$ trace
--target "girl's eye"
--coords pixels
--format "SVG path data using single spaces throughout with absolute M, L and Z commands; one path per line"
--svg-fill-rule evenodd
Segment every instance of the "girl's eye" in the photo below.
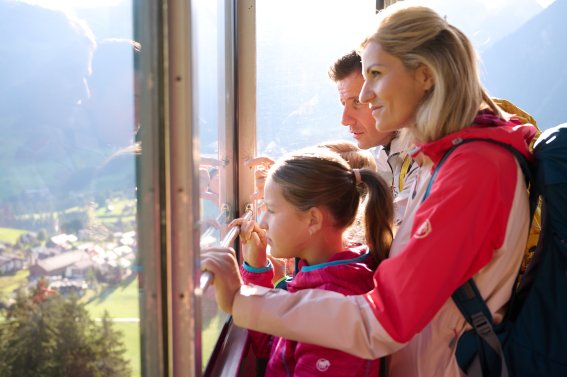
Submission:
M 375 78 L 381 75 L 381 72 L 379 71 L 371 71 L 370 74 L 373 78 Z
M 354 99 L 353 102 L 354 106 L 359 106 L 363 104 L 358 100 L 358 99 Z

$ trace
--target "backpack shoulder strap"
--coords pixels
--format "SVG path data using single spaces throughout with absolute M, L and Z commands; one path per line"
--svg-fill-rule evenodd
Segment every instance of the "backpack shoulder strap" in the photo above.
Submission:
M 493 318 L 473 279 L 471 278 L 456 290 L 452 295 L 453 300 L 465 319 L 473 328 L 478 337 L 484 341 L 492 350 L 496 355 L 500 361 L 500 370 L 498 375 L 501 377 L 508 377 L 508 370 L 501 342 L 494 330 L 493 325 Z M 483 364 L 487 367 L 490 368 L 479 356 L 474 359 L 467 372 L 467 376 L 472 377 L 477 377 L 482 376 Z
M 500 376 L 504 377 L 508 377 L 508 371 L 505 360 L 501 343 L 494 331 L 493 324 L 493 318 L 473 279 L 471 278 L 457 289 L 452 295 L 453 300 L 465 319 L 473 328 L 475 332 L 485 343 L 489 345 L 501 361 Z M 499 145 L 510 151 L 516 158 L 521 168 L 526 180 L 527 187 L 532 188 L 530 191 L 530 222 L 537 207 L 537 193 L 534 192 L 532 183 L 533 175 L 529 164 L 526 158 L 516 149 L 510 145 L 489 139 L 477 138 L 462 140 L 456 140 L 455 144 L 444 154 L 433 172 L 425 193 L 423 200 L 427 198 L 433 183 L 441 167 L 451 153 L 458 147 L 463 144 L 475 141 L 484 141 Z M 477 356 L 469 370 L 469 375 L 472 376 L 482 375 L 482 366 L 483 362 Z M 515 299 L 513 291 L 511 300 Z
M 526 185 L 530 190 L 530 222 L 537 208 L 539 193 L 532 189 L 535 186 L 532 184 L 534 177 L 529 163 L 525 156 L 515 148 L 508 144 L 491 139 L 479 138 L 471 138 L 469 139 L 457 139 L 454 144 L 443 156 L 440 160 L 435 169 L 428 184 L 423 200 L 424 200 L 428 197 L 430 190 L 441 167 L 452 152 L 458 147 L 464 144 L 476 141 L 483 141 L 498 145 L 510 151 L 516 158 L 524 175 L 526 181 Z

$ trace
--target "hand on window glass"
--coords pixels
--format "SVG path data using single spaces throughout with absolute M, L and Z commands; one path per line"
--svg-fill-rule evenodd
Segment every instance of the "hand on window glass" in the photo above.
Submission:
M 262 200 L 264 195 L 263 194 L 265 180 L 267 176 L 267 172 L 274 162 L 271 158 L 264 156 L 261 156 L 245 161 L 245 166 L 251 168 L 255 168 L 255 185 L 256 189 L 255 193 L 251 195 L 250 200 Z

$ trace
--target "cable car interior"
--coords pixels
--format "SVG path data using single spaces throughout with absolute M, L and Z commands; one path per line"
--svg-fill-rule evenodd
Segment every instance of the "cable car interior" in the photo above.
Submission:
M 331 140 L 354 140 L 342 119 L 342 108 L 335 83 L 328 76 L 329 67 L 336 59 L 359 46 L 379 11 L 396 1 L 386 0 L 186 0 L 0 0 L 3 72 L 0 125 L 6 135 L 0 153 L 2 180 L 0 195 L 0 312 L 3 321 L 18 320 L 9 309 L 28 296 L 41 311 L 40 304 L 50 295 L 77 301 L 97 326 L 107 318 L 118 335 L 114 343 L 122 346 L 125 376 L 262 376 L 266 361 L 254 358 L 245 329 L 232 325 L 231 317 L 216 307 L 213 275 L 200 272 L 200 252 L 208 247 L 229 246 L 239 251 L 238 228 L 227 228 L 231 219 L 257 214 L 255 170 L 245 163 L 258 155 L 275 159 L 291 151 Z M 567 11 L 564 0 L 462 0 L 415 0 L 438 11 L 470 37 L 480 55 L 482 80 L 492 96 L 507 99 L 533 116 L 542 130 L 554 126 L 567 117 L 563 100 L 567 87 L 567 68 L 560 63 L 567 52 L 561 39 L 567 32 L 567 25 L 561 18 Z M 0 365 L 6 362 L 7 349 L 0 340 Z

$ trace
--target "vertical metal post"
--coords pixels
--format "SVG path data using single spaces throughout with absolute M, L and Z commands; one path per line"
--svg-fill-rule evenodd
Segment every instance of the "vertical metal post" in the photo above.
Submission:
M 144 377 L 164 376 L 169 375 L 168 366 L 167 321 L 167 285 L 164 280 L 167 275 L 166 251 L 167 245 L 167 236 L 165 216 L 166 210 L 165 173 L 165 119 L 164 108 L 165 92 L 164 88 L 163 23 L 163 0 L 142 0 L 134 2 L 134 37 L 142 46 L 142 53 L 135 55 L 135 88 L 139 95 L 135 110 L 142 126 L 137 136 L 143 147 L 143 151 L 136 160 L 138 196 L 137 205 L 137 219 L 139 280 L 140 298 L 141 370 Z
M 376 12 L 377 12 L 384 8 L 384 0 L 376 0 Z
M 236 49 L 237 63 L 237 125 L 245 125 L 245 127 L 238 127 L 238 161 L 241 163 L 255 156 L 256 152 L 256 5 L 256 0 L 237 1 L 236 26 L 236 35 L 237 45 Z M 254 191 L 253 183 L 254 179 L 253 172 L 249 169 L 238 169 L 238 208 L 245 208 L 248 199 Z
M 199 160 L 198 127 L 193 123 L 191 17 L 191 1 L 169 0 L 167 8 L 167 26 L 168 96 L 168 129 L 170 185 L 169 192 L 170 197 L 168 218 L 171 256 L 170 270 L 171 324 L 170 332 L 171 338 L 171 358 L 172 376 L 176 377 L 201 375 L 201 361 L 195 346 L 200 330 L 196 328 L 199 322 L 200 309 L 196 303 L 194 292 L 199 263 L 199 209 L 198 164 Z

